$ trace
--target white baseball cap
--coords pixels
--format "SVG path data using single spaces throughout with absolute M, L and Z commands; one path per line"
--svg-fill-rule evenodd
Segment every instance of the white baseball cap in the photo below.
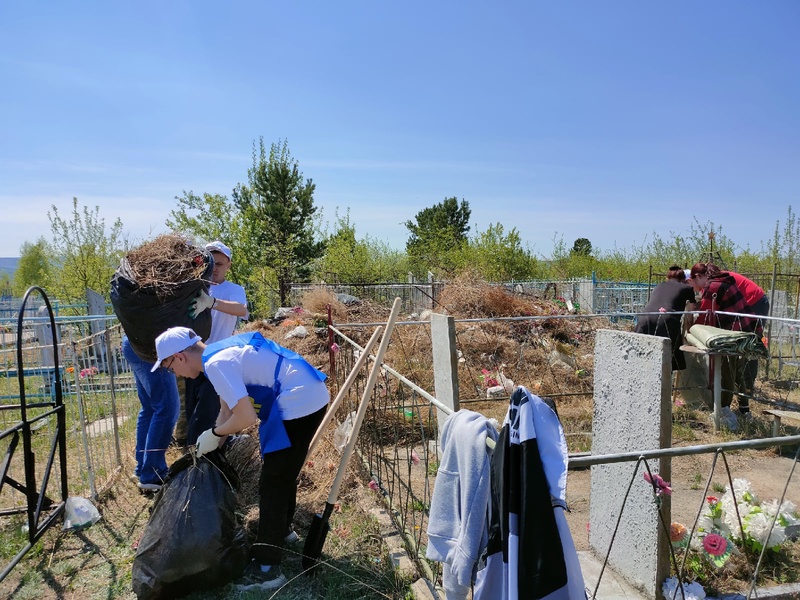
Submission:
M 684 269 L 685 279 L 687 280 L 691 279 L 691 270 L 689 269 Z
M 192 330 L 185 327 L 172 327 L 163 332 L 156 338 L 155 343 L 157 355 L 157 360 L 150 372 L 154 372 L 160 367 L 162 362 L 169 357 L 190 347 L 203 339 Z
M 231 249 L 221 241 L 217 240 L 206 245 L 205 249 L 210 252 L 219 252 L 225 255 L 229 259 L 231 259 Z

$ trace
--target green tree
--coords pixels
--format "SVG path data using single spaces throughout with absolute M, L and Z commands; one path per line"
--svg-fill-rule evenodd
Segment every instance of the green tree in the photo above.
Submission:
M 336 216 L 336 227 L 334 232 L 325 238 L 325 253 L 318 263 L 316 270 L 317 278 L 330 283 L 334 282 L 364 284 L 404 280 L 407 270 L 407 262 L 403 253 L 390 249 L 386 243 L 367 236 L 362 239 L 357 239 L 355 225 L 351 222 L 349 209 L 344 217 Z
M 461 266 L 461 250 L 468 241 L 467 236 L 470 228 L 468 224 L 471 214 L 468 202 L 463 200 L 459 203 L 456 197 L 450 197 L 440 203 L 418 212 L 413 221 L 409 220 L 404 223 L 410 234 L 406 244 L 406 249 L 416 274 L 420 276 L 429 270 L 435 271 L 437 275 L 452 274 Z
M 79 209 L 78 198 L 73 198 L 72 211 L 67 220 L 62 218 L 56 206 L 52 205 L 51 210 L 47 214 L 50 221 L 53 238 L 51 244 L 52 251 L 51 260 L 51 284 L 56 296 L 64 302 L 85 302 L 87 287 L 109 296 L 109 283 L 118 265 L 127 245 L 122 232 L 122 222 L 118 217 L 109 230 L 106 230 L 105 220 L 99 216 L 99 207 L 95 206 L 93 211 L 85 206 Z
M 574 242 L 571 253 L 578 256 L 590 256 L 592 253 L 592 245 L 589 239 L 585 238 L 577 238 Z
M 286 139 L 281 143 L 272 143 L 268 156 L 261 137 L 258 145 L 253 144 L 253 165 L 248 171 L 248 184 L 237 184 L 233 194 L 233 201 L 239 212 L 243 225 L 243 242 L 248 248 L 251 257 L 257 257 L 262 269 L 273 273 L 255 273 L 251 274 L 264 286 L 269 286 L 271 281 L 276 282 L 281 305 L 286 303 L 289 282 L 296 280 L 302 281 L 309 277 L 313 262 L 324 254 L 325 246 L 324 241 L 317 241 L 314 218 L 318 209 L 314 204 L 313 196 L 315 187 L 311 179 L 304 180 L 297 161 L 292 157 Z M 268 289 L 262 286 L 258 293 L 264 295 Z
M 769 264 L 762 267 L 764 271 L 769 271 L 776 262 L 779 266 L 779 271 L 783 273 L 796 273 L 800 268 L 800 221 L 790 205 L 787 210 L 786 222 L 781 226 L 781 221 L 777 221 L 772 239 L 768 241 L 766 248 L 762 251 Z
M 199 243 L 206 243 L 216 240 L 220 240 L 230 247 L 234 258 L 227 279 L 240 284 L 247 281 L 258 265 L 248 252 L 249 249 L 243 239 L 244 234 L 241 216 L 236 206 L 224 195 L 203 193 L 200 197 L 189 191 L 184 191 L 182 196 L 175 196 L 178 206 L 171 213 L 165 224 L 174 231 L 197 238 Z
M 514 280 L 525 280 L 533 278 L 538 274 L 539 269 L 537 261 L 529 249 L 523 245 L 519 232 L 513 227 L 507 234 L 502 224 L 498 223 L 489 225 L 485 232 L 478 231 L 465 249 L 465 257 L 464 264 L 478 271 L 482 277 L 488 281 L 497 282 L 506 282 Z
M 17 294 L 13 292 L 13 289 L 11 277 L 8 272 L 2 271 L 0 274 L 0 296 L 7 296 L 12 294 L 17 295 Z
M 48 288 L 50 277 L 50 266 L 48 245 L 44 237 L 40 237 L 35 243 L 26 242 L 21 246 L 19 262 L 14 273 L 13 290 L 16 296 L 21 297 L 29 287 L 36 285 L 44 289 Z
M 574 247 L 569 249 L 562 237 L 557 234 L 554 237 L 554 248 L 550 265 L 552 277 L 558 279 L 566 279 L 578 277 L 589 277 L 595 269 L 598 259 L 590 254 L 580 254 L 573 251 Z

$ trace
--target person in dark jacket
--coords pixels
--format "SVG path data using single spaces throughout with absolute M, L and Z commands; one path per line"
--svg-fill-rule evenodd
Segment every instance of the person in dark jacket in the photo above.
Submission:
M 685 283 L 685 271 L 676 264 L 669 268 L 666 281 L 658 284 L 653 290 L 643 314 L 638 318 L 635 332 L 669 338 L 672 346 L 672 370 L 682 370 L 686 368 L 685 354 L 679 349 L 682 341 L 681 315 L 687 308 L 687 303 L 694 304 L 695 296 L 693 289 Z

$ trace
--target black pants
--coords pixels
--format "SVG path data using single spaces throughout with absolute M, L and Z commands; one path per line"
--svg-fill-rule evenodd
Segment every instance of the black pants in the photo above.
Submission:
M 739 358 L 734 355 L 722 355 L 719 364 L 721 371 L 721 407 L 729 407 L 731 406 L 735 389 Z
M 290 529 L 296 506 L 297 479 L 304 464 L 310 443 L 327 410 L 327 405 L 316 412 L 301 418 L 283 422 L 291 444 L 290 448 L 264 454 L 259 482 L 259 522 L 256 543 L 252 552 L 254 560 L 264 565 L 275 565 L 281 562 L 284 539 Z
M 740 393 L 752 395 L 756 381 L 759 363 L 757 358 L 752 360 L 741 360 L 738 368 L 737 377 L 737 388 Z M 759 316 L 769 316 L 769 302 L 765 294 L 762 298 L 751 307 L 753 313 Z M 749 399 L 739 395 L 738 400 L 740 411 L 745 412 L 749 411 Z M 763 327 L 763 320 L 757 330 L 761 331 Z
M 186 378 L 186 416 L 187 424 L 186 445 L 194 445 L 199 435 L 216 424 L 216 420 L 220 410 L 220 400 L 216 391 L 211 383 L 202 372 L 195 379 Z

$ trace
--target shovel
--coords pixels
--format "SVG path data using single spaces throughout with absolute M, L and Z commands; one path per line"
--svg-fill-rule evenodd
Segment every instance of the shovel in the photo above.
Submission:
M 322 514 L 315 514 L 304 545 L 302 561 L 303 570 L 307 573 L 314 573 L 311 569 L 317 565 L 329 530 L 329 519 L 337 499 L 340 486 L 344 477 L 349 460 L 354 450 L 360 428 L 383 361 L 384 356 L 400 309 L 400 298 L 395 298 L 393 305 L 380 345 L 358 408 L 357 415 L 348 441 L 345 447 L 338 470 Z
M 319 426 L 311 442 L 307 453 L 306 460 L 310 458 L 326 427 L 330 421 L 349 390 L 352 384 L 358 375 L 360 370 L 369 357 L 369 353 L 377 340 L 382 327 L 377 327 L 375 331 L 367 343 L 365 347 L 338 393 Z

